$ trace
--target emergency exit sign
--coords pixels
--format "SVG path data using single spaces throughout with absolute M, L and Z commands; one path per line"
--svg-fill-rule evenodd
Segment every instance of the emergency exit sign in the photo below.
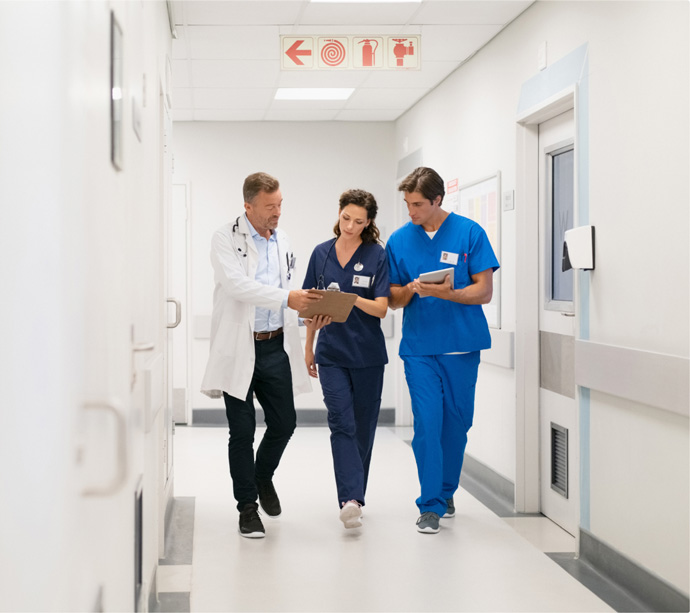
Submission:
M 281 56 L 281 69 L 286 70 L 363 70 L 371 69 L 394 70 L 419 70 L 421 66 L 420 57 L 420 49 L 421 35 L 403 36 L 280 36 Z

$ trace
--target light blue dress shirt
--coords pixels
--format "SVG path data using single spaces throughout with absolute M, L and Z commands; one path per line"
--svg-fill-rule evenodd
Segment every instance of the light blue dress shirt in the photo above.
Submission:
M 272 232 L 269 240 L 259 234 L 244 214 L 258 253 L 258 261 L 255 279 L 265 285 L 277 287 L 282 287 L 281 280 L 278 244 L 276 232 Z M 282 308 L 278 311 L 257 307 L 255 313 L 255 323 L 254 332 L 274 331 L 283 326 L 284 320 Z M 287 308 L 287 296 L 283 303 L 283 308 Z

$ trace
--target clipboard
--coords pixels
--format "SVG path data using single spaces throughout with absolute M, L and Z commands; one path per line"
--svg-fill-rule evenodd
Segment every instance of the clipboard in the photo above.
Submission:
M 318 315 L 327 315 L 331 316 L 333 322 L 341 323 L 346 321 L 353 306 L 357 298 L 357 294 L 338 291 L 310 289 L 309 293 L 317 293 L 323 296 L 322 300 L 310 305 L 304 310 L 299 312 L 299 317 L 308 319 Z

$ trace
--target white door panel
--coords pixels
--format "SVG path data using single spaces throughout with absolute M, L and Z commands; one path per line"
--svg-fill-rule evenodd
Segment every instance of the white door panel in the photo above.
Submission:
M 574 160 L 574 117 L 572 109 L 539 125 L 539 299 L 540 373 L 539 408 L 540 440 L 540 506 L 543 513 L 573 535 L 577 533 L 579 518 L 579 430 L 574 378 L 574 343 L 575 319 L 572 271 L 564 273 L 561 268 L 563 233 L 572 226 L 575 205 L 574 194 L 575 171 Z

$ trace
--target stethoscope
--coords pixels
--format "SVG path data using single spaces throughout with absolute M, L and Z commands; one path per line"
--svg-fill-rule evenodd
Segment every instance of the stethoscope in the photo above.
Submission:
M 291 279 L 292 270 L 295 268 L 296 260 L 294 253 L 290 254 L 286 253 L 287 275 L 286 275 L 289 282 Z M 235 245 L 237 252 L 238 259 L 241 256 L 245 258 L 247 257 L 246 242 L 245 238 L 245 249 L 240 248 Z M 239 222 L 240 216 L 238 216 L 235 221 L 232 227 L 231 232 L 235 235 L 239 230 Z
M 317 289 L 321 290 L 325 290 L 325 282 L 324 275 L 326 264 L 332 249 L 337 241 L 337 238 L 335 238 L 329 247 L 326 254 L 322 268 L 321 274 L 319 276 L 317 285 Z M 357 272 L 361 272 L 363 269 L 363 265 L 361 262 L 361 255 L 360 251 L 364 243 L 362 243 L 357 249 L 356 254 L 359 254 L 358 260 L 353 269 Z M 339 285 L 335 282 L 331 283 L 333 284 L 329 284 L 329 288 L 330 290 L 332 285 Z M 335 287 L 332 289 L 336 289 Z
M 246 244 L 246 238 L 245 241 L 245 249 L 240 248 L 235 245 L 237 252 L 238 258 L 241 256 L 245 258 L 247 257 Z M 235 221 L 232 227 L 231 231 L 234 236 L 239 230 L 239 221 L 240 217 L 238 216 Z M 234 244 L 234 238 L 233 241 Z

